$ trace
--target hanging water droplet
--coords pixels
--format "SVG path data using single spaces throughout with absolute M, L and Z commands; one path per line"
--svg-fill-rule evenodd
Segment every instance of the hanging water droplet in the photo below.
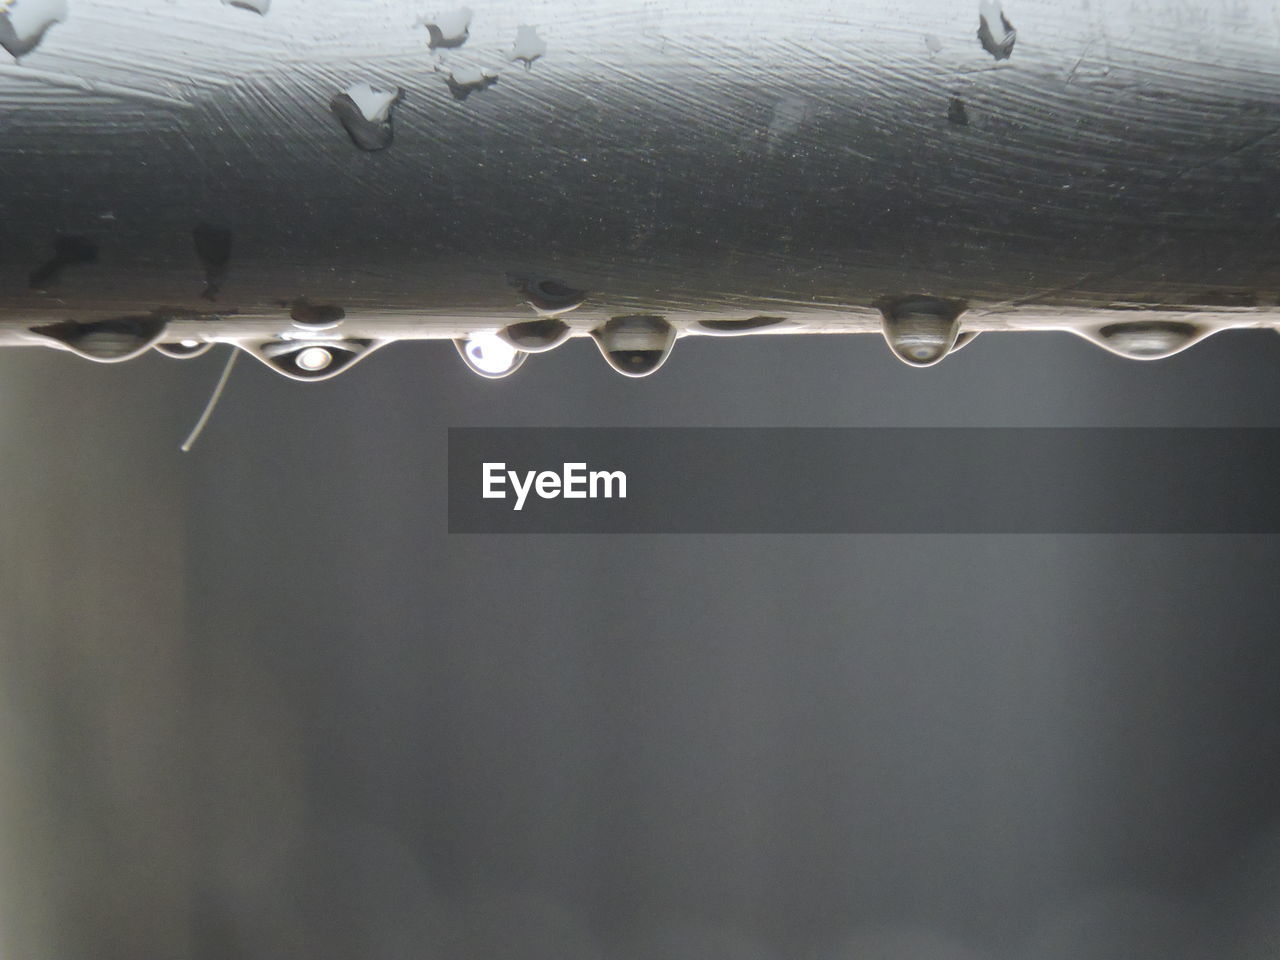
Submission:
M 530 69 L 534 61 L 545 55 L 547 48 L 546 41 L 539 37 L 536 26 L 521 25 L 517 27 L 517 35 L 512 49 L 508 55 L 508 60 L 524 63 L 526 70 Z
M 155 344 L 163 334 L 167 324 L 164 319 L 154 316 L 126 316 L 104 320 L 83 322 L 66 321 L 30 328 L 33 333 L 61 342 L 82 357 L 100 362 L 121 362 L 136 357 Z
M 254 12 L 264 16 L 268 13 L 271 4 L 271 0 L 222 0 L 224 5 L 230 6 Z
M 462 7 L 436 17 L 434 21 L 423 22 L 430 36 L 429 49 L 434 50 L 440 48 L 450 49 L 462 46 L 469 36 L 469 27 L 473 13 L 468 7 Z
M 366 82 L 353 83 L 346 91 L 334 96 L 330 103 L 331 110 L 339 119 L 353 142 L 359 149 L 371 152 L 388 148 L 394 140 L 391 113 L 392 107 L 402 98 L 403 90 L 398 87 L 388 90 L 374 87 Z
M 68 14 L 67 0 L 3 0 L 0 4 L 0 45 L 16 58 L 20 58 L 35 49 L 42 41 L 47 30 L 55 24 L 65 20 Z
M 448 73 L 445 79 L 451 94 L 455 100 L 464 101 L 473 93 L 482 91 L 499 82 L 499 77 L 497 73 L 487 69 L 476 67 L 461 67 Z
M 193 228 L 192 234 L 196 252 L 205 272 L 205 287 L 201 296 L 211 301 L 215 300 L 228 275 L 232 244 L 232 232 L 224 227 L 201 222 Z
M 633 315 L 610 318 L 603 326 L 592 331 L 592 335 L 606 360 L 613 369 L 627 377 L 644 377 L 657 371 L 669 357 L 676 338 L 676 330 L 664 317 L 655 315 Z
M 922 367 L 937 363 L 953 349 L 959 334 L 959 317 L 967 307 L 967 302 L 922 295 L 909 295 L 883 299 L 875 304 L 882 312 L 884 337 L 894 354 L 901 360 L 911 366 Z
M 356 362 L 389 341 L 346 338 L 305 342 L 289 339 L 280 339 L 254 343 L 243 343 L 238 345 L 265 363 L 277 372 L 292 379 L 309 382 L 329 379 L 348 369 Z
M 514 373 L 525 361 L 528 354 L 514 348 L 505 340 L 494 334 L 474 334 L 467 338 L 453 340 L 455 345 L 467 366 L 475 373 L 488 379 L 499 379 Z
M 1016 31 L 1004 12 L 1001 0 L 980 0 L 980 24 L 977 35 L 983 48 L 998 61 L 1010 59 L 1016 40 Z
M 1112 352 L 1129 359 L 1146 360 L 1161 359 L 1178 353 L 1202 339 L 1213 331 L 1190 323 L 1173 321 L 1135 321 L 1109 324 L 1094 331 L 1084 331 L 1082 335 Z
M 513 323 L 501 330 L 498 335 L 514 347 L 526 353 L 539 353 L 548 351 L 558 346 L 568 338 L 571 331 L 569 326 L 562 321 L 553 317 L 547 317 L 542 319 Z

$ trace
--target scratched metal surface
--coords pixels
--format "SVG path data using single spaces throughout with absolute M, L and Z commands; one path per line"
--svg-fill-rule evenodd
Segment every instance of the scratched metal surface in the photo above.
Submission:
M 432 48 L 429 24 L 451 13 L 448 3 L 274 0 L 264 14 L 211 0 L 69 0 L 66 18 L 50 26 L 35 48 L 1 69 L 0 342 L 60 344 L 28 333 L 35 323 L 164 312 L 204 339 L 266 336 L 289 327 L 289 303 L 301 298 L 343 306 L 349 337 L 453 336 L 534 316 L 511 277 L 551 278 L 587 293 L 586 303 L 566 318 L 577 335 L 617 314 L 654 313 L 693 333 L 700 318 L 788 317 L 792 323 L 761 332 L 879 330 L 883 298 L 921 295 L 965 301 L 967 330 L 1095 325 L 1117 317 L 1197 317 L 1206 326 L 1275 326 L 1280 274 L 1280 7 L 1269 0 L 1009 0 L 1002 7 L 1017 41 L 1001 60 L 979 40 L 980 12 L 999 16 L 1000 4 L 945 0 L 805 2 L 703 0 L 687 4 L 537 0 L 469 0 L 474 16 L 461 46 Z M 391 113 L 395 141 L 380 151 L 359 150 L 329 104 L 357 81 L 405 91 Z M 191 233 L 202 222 L 230 230 L 231 255 L 212 301 Z M 94 260 L 50 269 L 58 236 L 88 240 Z M 511 59 L 521 27 L 534 27 L 546 50 L 527 67 Z M 499 78 L 457 99 L 448 79 L 482 68 Z

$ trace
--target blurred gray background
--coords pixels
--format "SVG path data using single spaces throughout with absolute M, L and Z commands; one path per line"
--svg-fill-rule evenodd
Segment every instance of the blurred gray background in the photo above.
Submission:
M 535 357 L 508 382 L 472 378 L 447 344 L 392 346 L 331 384 L 295 385 L 246 358 L 194 453 L 177 451 L 219 372 L 221 352 L 185 364 L 154 356 L 113 368 L 46 351 L 4 351 L 0 366 L 0 957 L 25 958 L 435 958 L 753 960 L 1161 960 L 1276 957 L 1280 935 L 1280 689 L 1275 538 L 1238 536 L 450 537 L 445 533 L 445 427 L 467 425 L 1280 425 L 1280 336 L 1228 332 L 1166 362 L 1126 363 L 1066 334 L 988 335 L 934 370 L 908 370 L 872 336 L 685 340 L 661 374 L 640 383 L 613 376 L 587 342 Z

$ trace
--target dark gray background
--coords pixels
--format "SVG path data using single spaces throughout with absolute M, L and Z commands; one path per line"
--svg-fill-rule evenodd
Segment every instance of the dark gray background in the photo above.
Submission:
M 435 957 L 912 960 L 1274 957 L 1280 889 L 1280 647 L 1276 640 L 1277 540 L 1251 536 L 447 537 L 444 428 L 471 425 L 1280 425 L 1280 336 L 1227 333 L 1160 364 L 1125 363 L 1067 335 L 989 335 L 934 370 L 905 369 L 871 336 L 687 340 L 661 374 L 640 383 L 613 376 L 586 342 L 534 358 L 509 382 L 475 380 L 446 345 L 393 346 L 331 384 L 297 385 L 245 360 L 195 453 L 177 452 L 219 370 L 221 355 L 181 364 L 155 356 L 114 368 L 34 349 L 0 355 L 0 845 L 0 950 L 11 957 Z

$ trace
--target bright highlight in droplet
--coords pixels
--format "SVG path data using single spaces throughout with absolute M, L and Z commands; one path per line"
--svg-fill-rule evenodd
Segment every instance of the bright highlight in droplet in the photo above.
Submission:
M 479 334 L 469 339 L 466 346 L 467 356 L 477 370 L 486 374 L 501 374 L 511 369 L 515 363 L 519 352 L 494 334 Z
M 295 358 L 295 363 L 300 369 L 310 372 L 318 372 L 328 367 L 333 362 L 333 356 L 330 351 L 322 347 L 313 346 L 300 351 Z

